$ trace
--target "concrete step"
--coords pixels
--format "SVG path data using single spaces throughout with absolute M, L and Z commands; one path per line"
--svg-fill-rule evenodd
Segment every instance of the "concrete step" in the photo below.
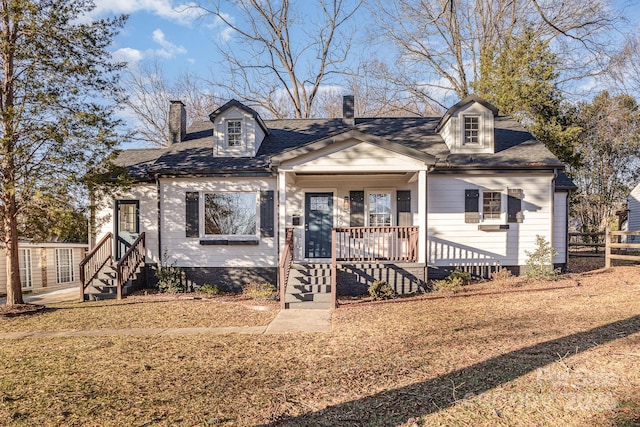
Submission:
M 310 302 L 306 301 L 304 302 L 291 302 L 285 303 L 285 308 L 288 309 L 332 309 L 332 302 Z
M 331 301 L 331 293 L 297 293 L 295 294 L 285 294 L 285 303 L 310 302 L 323 303 Z
M 331 293 L 331 285 L 323 285 L 319 284 L 315 285 L 306 284 L 294 283 L 290 280 L 288 285 L 286 288 L 286 293 L 290 294 L 301 293 Z

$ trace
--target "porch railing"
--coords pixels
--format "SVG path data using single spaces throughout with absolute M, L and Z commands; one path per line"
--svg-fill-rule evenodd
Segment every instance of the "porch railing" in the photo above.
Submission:
M 130 280 L 135 274 L 139 266 L 145 262 L 145 234 L 143 231 L 129 248 L 123 257 L 118 261 L 116 271 L 117 269 L 117 298 L 118 300 L 122 299 L 122 290 L 123 284 Z
M 285 309 L 285 302 L 286 288 L 287 284 L 292 261 L 293 259 L 293 251 L 294 247 L 293 240 L 293 228 L 286 228 L 286 234 L 285 243 L 279 264 L 279 279 L 280 295 L 281 307 Z
M 337 261 L 363 262 L 382 261 L 393 261 L 416 262 L 418 258 L 418 243 L 419 229 L 415 226 L 388 226 L 386 227 L 361 227 L 333 228 L 332 235 L 331 287 L 332 306 L 337 308 Z
M 86 288 L 97 276 L 104 265 L 111 261 L 112 257 L 112 233 L 107 233 L 84 258 L 79 265 L 79 270 L 81 286 L 80 291 L 80 300 L 84 302 L 84 293 Z
M 384 260 L 382 261 L 396 261 L 413 262 L 417 261 L 418 226 L 386 226 L 384 227 L 358 227 L 336 228 L 334 237 L 335 261 L 354 261 L 358 262 Z

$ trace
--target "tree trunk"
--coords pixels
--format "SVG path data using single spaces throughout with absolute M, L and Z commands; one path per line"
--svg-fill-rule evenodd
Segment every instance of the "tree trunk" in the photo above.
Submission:
M 6 245 L 6 268 L 7 278 L 6 293 L 7 291 L 6 305 L 10 306 L 24 303 L 20 279 L 19 268 L 18 243 L 17 220 L 17 208 L 14 194 L 8 194 L 5 198 L 6 203 L 3 228 Z

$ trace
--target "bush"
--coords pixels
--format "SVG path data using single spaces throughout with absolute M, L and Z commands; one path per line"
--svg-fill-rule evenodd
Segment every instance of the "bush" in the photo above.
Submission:
M 368 290 L 371 297 L 375 300 L 385 300 L 394 298 L 396 294 L 395 291 L 390 284 L 385 281 L 375 281 L 369 286 Z
M 553 268 L 553 257 L 558 253 L 542 235 L 536 235 L 536 249 L 533 251 L 525 251 L 527 256 L 526 267 L 526 277 L 538 280 L 555 280 L 559 272 Z
M 211 295 L 217 295 L 221 293 L 221 289 L 217 286 L 219 285 L 205 284 L 196 289 L 196 292 L 200 294 Z
M 177 293 L 185 291 L 185 286 L 182 280 L 182 270 L 176 266 L 176 261 L 169 265 L 167 263 L 168 258 L 166 252 L 165 253 L 160 265 L 157 269 L 156 274 L 158 281 L 158 289 L 163 293 Z
M 441 291 L 447 291 L 455 293 L 460 291 L 461 287 L 469 284 L 471 280 L 471 274 L 458 268 L 456 268 L 446 279 L 440 280 L 433 282 L 432 290 L 440 292 Z
M 253 299 L 272 299 L 276 290 L 276 288 L 273 284 L 265 282 L 251 282 L 243 287 L 242 293 L 247 296 Z
M 504 267 L 500 267 L 500 268 L 491 274 L 491 279 L 495 284 L 500 286 L 509 284 L 514 281 L 514 277 L 510 271 Z

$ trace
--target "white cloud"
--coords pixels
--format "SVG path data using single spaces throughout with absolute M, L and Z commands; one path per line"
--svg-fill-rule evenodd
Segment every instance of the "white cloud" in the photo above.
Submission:
M 143 59 L 144 55 L 140 50 L 132 48 L 126 47 L 116 50 L 112 55 L 115 60 L 121 62 L 125 62 L 130 65 L 134 65 Z
M 220 16 L 216 16 L 213 20 L 214 21 L 206 26 L 212 29 L 216 29 L 222 28 L 219 32 L 219 37 L 221 41 L 226 42 L 230 40 L 235 31 L 226 23 L 228 22 L 232 24 L 234 23 L 234 18 L 230 15 L 225 13 L 221 13 L 222 19 Z
M 111 54 L 115 60 L 125 62 L 131 65 L 135 65 L 145 58 L 154 57 L 159 57 L 167 59 L 171 59 L 177 55 L 187 54 L 187 50 L 183 46 L 179 46 L 167 40 L 164 32 L 160 29 L 153 30 L 152 37 L 153 41 L 159 45 L 160 47 L 156 49 L 148 49 L 144 51 L 129 47 L 120 48 Z M 188 61 L 193 62 L 192 58 Z
M 90 17 L 95 18 L 115 14 L 131 14 L 137 12 L 144 11 L 163 18 L 172 21 L 185 25 L 189 25 L 193 21 L 198 18 L 203 16 L 203 11 L 197 7 L 196 2 L 191 2 L 175 4 L 172 0 L 101 0 L 96 3 L 96 8 L 91 12 Z
M 183 46 L 179 46 L 167 40 L 164 33 L 161 29 L 157 29 L 152 32 L 152 37 L 155 42 L 162 47 L 154 50 L 155 55 L 165 58 L 169 59 L 177 55 L 184 54 L 188 52 Z

